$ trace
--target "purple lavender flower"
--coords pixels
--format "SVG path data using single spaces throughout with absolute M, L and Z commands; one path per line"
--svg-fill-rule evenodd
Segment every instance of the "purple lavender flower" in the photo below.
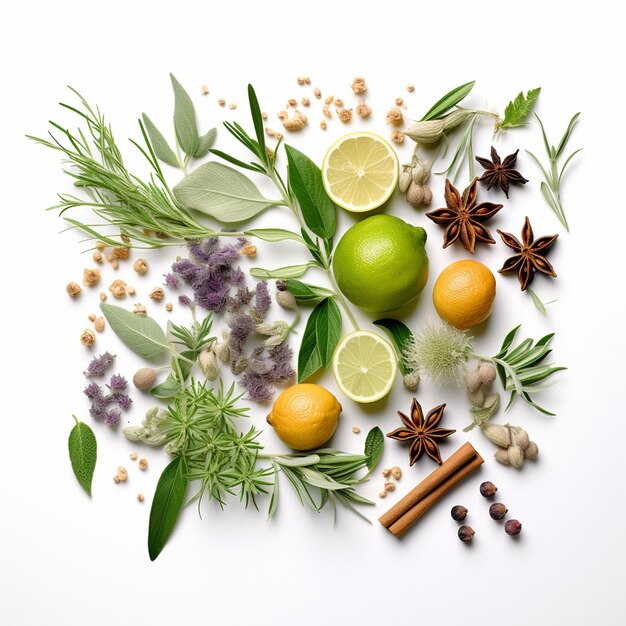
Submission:
M 229 312 L 236 312 L 251 303 L 255 295 L 255 292 L 248 289 L 248 288 L 244 286 L 238 288 L 234 296 L 229 297 L 226 308 Z
M 269 350 L 270 359 L 274 362 L 274 366 L 267 376 L 272 383 L 279 384 L 285 384 L 294 378 L 295 372 L 291 364 L 293 353 L 291 349 L 287 344 L 284 343 Z
M 233 314 L 227 322 L 230 328 L 230 340 L 231 346 L 242 346 L 246 341 L 248 337 L 255 327 L 255 323 L 252 317 L 246 313 L 239 312 L 234 314 Z
M 207 257 L 211 255 L 215 251 L 219 244 L 219 240 L 216 236 L 211 238 L 208 238 L 203 240 L 200 244 L 202 250 Z
M 92 382 L 82 391 L 90 400 L 98 399 L 102 397 L 102 390 L 100 386 L 96 383 Z
M 172 273 L 164 274 L 164 284 L 168 287 L 174 289 L 179 289 L 181 285 L 181 281 L 176 275 Z
M 104 414 L 104 420 L 107 426 L 111 427 L 116 426 L 120 423 L 121 419 L 121 414 L 119 410 L 114 408 L 114 409 L 107 410 Z
M 92 418 L 98 421 L 104 419 L 104 411 L 100 411 L 95 405 L 92 405 L 89 410 L 89 413 Z
M 118 374 L 114 374 L 111 378 L 110 382 L 108 386 L 112 391 L 121 391 L 127 388 L 127 382 L 125 378 Z
M 193 305 L 192 301 L 189 297 L 185 295 L 181 295 L 178 299 L 179 303 L 184 306 L 191 306 Z
M 255 308 L 258 313 L 264 318 L 269 310 L 271 303 L 271 297 L 268 289 L 267 282 L 263 281 L 256 284 Z
M 229 245 L 219 249 L 218 249 L 210 256 L 209 265 L 214 268 L 223 268 L 229 266 L 240 256 L 239 252 L 235 246 Z
M 172 264 L 172 271 L 186 282 L 190 283 L 194 281 L 197 274 L 202 268 L 188 259 L 179 259 Z
M 119 393 L 115 395 L 115 401 L 122 410 L 128 410 L 132 404 L 132 400 L 127 394 Z
M 197 261 L 204 264 L 208 263 L 211 254 L 211 250 L 207 250 L 202 244 L 203 242 L 200 240 L 193 240 L 188 242 L 187 247 L 189 251 L 191 256 Z
M 263 403 L 269 402 L 273 395 L 273 391 L 262 375 L 247 371 L 242 376 L 239 383 L 247 390 L 249 399 Z
M 245 280 L 245 275 L 243 271 L 238 267 L 233 269 L 229 274 L 229 282 L 234 285 L 242 285 Z
M 113 363 L 115 357 L 108 352 L 106 352 L 97 357 L 94 357 L 88 365 L 86 370 L 82 373 L 87 377 L 98 376 L 102 376 Z

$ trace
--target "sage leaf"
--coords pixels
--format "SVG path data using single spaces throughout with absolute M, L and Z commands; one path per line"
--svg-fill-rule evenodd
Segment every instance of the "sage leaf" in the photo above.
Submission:
M 178 142 L 183 151 L 189 156 L 193 156 L 198 149 L 199 142 L 194 105 L 189 95 L 182 86 L 172 74 L 170 74 L 175 99 L 174 112 L 174 125 Z
M 327 298 L 318 305 L 319 310 L 316 320 L 315 330 L 316 334 L 317 348 L 321 363 L 324 368 L 328 367 L 332 359 L 334 351 L 341 337 L 342 327 L 342 320 L 341 313 L 338 306 L 333 298 Z
M 205 156 L 209 151 L 209 150 L 214 143 L 217 135 L 217 131 L 216 128 L 212 128 L 205 134 L 199 137 L 198 142 L 198 146 L 196 150 L 193 155 L 194 157 L 199 158 Z
M 86 493 L 91 497 L 91 491 L 92 481 L 97 459 L 97 442 L 94 433 L 90 427 L 73 416 L 76 423 L 70 433 L 68 441 L 69 456 L 74 474 L 79 483 Z
M 288 161 L 288 179 L 291 191 L 295 194 L 300 206 L 303 218 L 308 228 L 315 234 L 324 239 L 331 239 L 335 233 L 337 220 L 336 215 L 336 208 L 324 189 L 321 171 L 312 160 L 292 146 L 286 145 L 285 149 Z
M 231 223 L 247 221 L 267 208 L 280 205 L 281 201 L 275 201 L 264 198 L 254 184 L 244 175 L 231 167 L 215 162 L 210 162 L 202 165 L 194 170 L 172 189 L 178 202 L 187 207 L 211 216 L 223 223 Z
M 144 112 L 142 115 L 143 122 L 150 140 L 152 147 L 157 158 L 165 163 L 175 167 L 180 167 L 178 159 L 176 155 L 161 132 L 157 128 L 146 114 Z
M 425 121 L 434 119 L 438 119 L 442 117 L 468 95 L 472 89 L 476 81 L 471 81 L 453 89 L 436 102 L 420 121 Z
M 174 375 L 170 374 L 163 383 L 161 383 L 155 386 L 150 390 L 150 394 L 154 397 L 164 400 L 176 397 L 181 392 L 181 386 L 178 380 Z
M 309 268 L 318 264 L 314 262 L 309 262 L 301 265 L 285 266 L 285 267 L 272 270 L 256 267 L 250 269 L 249 274 L 258 279 L 287 279 L 301 277 Z
M 399 321 L 391 318 L 384 318 L 374 321 L 373 323 L 383 329 L 390 338 L 397 351 L 399 359 L 399 365 L 402 375 L 406 375 L 410 373 L 410 369 L 407 365 L 404 356 L 407 347 L 412 337 L 412 333 L 406 325 Z
M 305 304 L 316 303 L 326 298 L 334 298 L 335 296 L 334 292 L 330 290 L 293 279 L 287 279 L 286 284 L 287 290 L 291 292 L 299 304 Z
M 322 363 L 317 344 L 317 318 L 319 314 L 319 310 L 324 301 L 321 301 L 313 310 L 307 321 L 303 337 L 298 356 L 298 382 L 301 383 L 322 367 Z
M 251 114 L 253 121 L 256 136 L 259 146 L 261 154 L 266 154 L 265 141 L 264 126 L 262 116 L 262 114 L 255 91 L 252 85 L 248 83 L 248 96 Z
M 293 240 L 304 244 L 304 240 L 298 234 L 288 230 L 282 229 L 254 229 L 245 231 L 245 235 L 251 237 L 255 237 L 264 241 L 271 242 L 276 242 L 288 240 Z
M 148 316 L 137 315 L 121 307 L 105 303 L 101 303 L 100 307 L 109 324 L 118 337 L 125 343 L 127 347 L 140 356 L 148 360 L 155 359 L 169 351 L 168 341 L 164 332 L 157 322 Z
M 375 468 L 382 455 L 384 447 L 384 436 L 380 428 L 376 426 L 371 429 L 368 434 L 365 442 L 364 453 L 366 457 L 366 464 L 370 472 Z
M 157 484 L 150 512 L 148 540 L 148 548 L 151 561 L 156 559 L 164 547 L 172 532 L 185 501 L 188 485 L 188 481 L 185 461 L 183 457 L 176 457 L 164 469 Z

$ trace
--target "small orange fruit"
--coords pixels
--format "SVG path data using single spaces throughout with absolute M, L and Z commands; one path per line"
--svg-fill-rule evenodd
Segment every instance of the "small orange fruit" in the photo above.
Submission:
M 491 313 L 496 293 L 495 277 L 488 267 L 477 261 L 468 259 L 455 262 L 451 264 L 442 271 L 437 279 L 433 289 L 433 299 L 435 307 L 440 317 L 453 326 L 461 330 L 466 330 L 486 320 Z
M 276 433 L 283 442 L 295 450 L 308 450 L 320 447 L 328 441 L 335 432 L 342 407 L 333 394 L 320 385 L 304 383 L 292 386 L 281 393 L 274 403 L 271 413 L 267 416 L 267 422 L 275 429 Z

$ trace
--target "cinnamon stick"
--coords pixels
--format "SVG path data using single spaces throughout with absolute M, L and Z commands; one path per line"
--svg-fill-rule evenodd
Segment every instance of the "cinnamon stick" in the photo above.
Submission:
M 379 519 L 381 523 L 397 537 L 402 535 L 440 498 L 459 482 L 483 463 L 483 459 L 469 443 L 465 443 L 442 464 Z

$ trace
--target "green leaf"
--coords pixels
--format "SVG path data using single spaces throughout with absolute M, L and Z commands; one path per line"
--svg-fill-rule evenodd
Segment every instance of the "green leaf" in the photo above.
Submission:
M 92 481 L 97 459 L 97 442 L 94 434 L 91 428 L 83 422 L 79 422 L 75 416 L 73 416 L 76 423 L 69 434 L 68 445 L 70 459 L 73 471 L 77 480 L 86 493 L 91 497 L 91 491 Z
M 511 345 L 518 331 L 521 326 L 521 324 L 512 329 L 505 337 L 502 344 L 500 351 L 496 357 L 497 358 L 502 358 L 506 353 L 508 349 Z
M 316 333 L 317 349 L 323 367 L 327 369 L 332 359 L 334 351 L 341 337 L 342 327 L 342 320 L 341 313 L 338 306 L 333 298 L 327 298 L 318 304 L 319 310 L 316 320 L 316 325 L 315 329 Z
M 276 463 L 272 462 L 274 473 L 274 480 L 272 492 L 268 509 L 268 520 L 273 518 L 275 515 L 278 507 L 279 497 L 279 476 L 280 468 Z
M 384 436 L 380 428 L 377 426 L 371 429 L 366 437 L 364 453 L 367 458 L 366 464 L 370 472 L 375 468 L 383 452 L 384 446 Z
M 293 279 L 288 279 L 286 282 L 287 290 L 292 293 L 299 304 L 307 304 L 316 303 L 327 298 L 334 298 L 335 294 L 330 290 Z
M 252 85 L 248 83 L 248 96 L 251 114 L 255 130 L 256 137 L 262 154 L 265 153 L 265 141 L 264 128 L 262 114 L 255 91 Z
M 210 162 L 202 165 L 194 170 L 173 188 L 174 197 L 184 206 L 211 216 L 223 223 L 230 223 L 247 221 L 267 208 L 280 205 L 280 201 L 269 200 L 263 197 L 257 188 L 245 175 L 230 167 L 216 162 Z
M 285 266 L 285 267 L 272 270 L 256 267 L 250 269 L 249 274 L 258 279 L 287 279 L 300 277 L 307 271 L 309 267 L 316 266 L 316 262 L 309 262 L 301 265 Z
M 396 349 L 398 356 L 399 366 L 402 374 L 405 375 L 410 373 L 405 361 L 404 356 L 406 348 L 412 338 L 412 334 L 408 327 L 403 323 L 397 320 L 389 318 L 384 318 L 374 321 L 373 323 L 383 329 L 392 341 Z
M 574 127 L 580 116 L 580 111 L 574 115 L 570 121 L 566 130 L 556 150 L 556 157 L 560 156 L 560 155 L 566 146 L 567 142 L 568 142 Z
M 143 121 L 156 157 L 165 163 L 175 167 L 180 167 L 178 159 L 176 155 L 161 132 L 157 128 L 146 114 L 143 112 L 142 117 Z
M 321 171 L 312 160 L 292 146 L 286 145 L 285 149 L 288 161 L 288 179 L 291 191 L 295 194 L 300 206 L 303 218 L 308 228 L 315 234 L 324 239 L 332 238 L 336 229 L 336 208 L 324 189 Z
M 544 304 L 536 293 L 531 289 L 527 287 L 526 291 L 531 297 L 532 300 L 538 310 L 543 316 L 547 316 L 547 312 L 546 308 Z
M 155 359 L 170 351 L 166 335 L 157 322 L 148 316 L 135 314 L 121 307 L 102 302 L 100 306 L 103 313 L 109 324 L 118 337 L 135 353 L 148 360 Z
M 271 229 L 254 229 L 245 231 L 245 236 L 254 237 L 269 242 L 276 242 L 288 240 L 296 241 L 300 243 L 304 243 L 304 240 L 298 234 L 288 230 L 282 229 Z
M 321 301 L 313 310 L 308 318 L 298 356 L 298 382 L 301 383 L 322 367 L 322 361 L 318 350 L 316 329 L 317 325 L 317 318 L 319 314 L 319 309 L 325 301 Z
M 441 98 L 424 116 L 420 121 L 425 121 L 434 119 L 438 119 L 442 117 L 468 95 L 472 89 L 476 81 L 471 81 L 453 89 Z
M 193 155 L 194 157 L 199 158 L 205 156 L 209 151 L 211 147 L 214 143 L 217 135 L 217 131 L 216 128 L 212 128 L 205 134 L 199 137 L 198 144 L 197 148 Z
M 474 421 L 468 426 L 463 429 L 463 432 L 470 432 L 476 425 L 481 426 L 492 418 L 498 410 L 500 399 L 500 395 L 496 393 L 491 395 L 486 399 L 483 407 L 471 407 L 469 410 Z
M 164 400 L 176 397 L 181 390 L 181 386 L 178 380 L 174 375 L 170 374 L 163 383 L 158 384 L 150 390 L 150 394 L 154 397 Z
M 163 471 L 158 481 L 151 508 L 149 521 L 148 548 L 151 561 L 156 559 L 169 539 L 186 498 L 188 483 L 186 464 L 183 457 L 175 457 Z
M 170 74 L 175 99 L 174 114 L 174 125 L 178 142 L 183 151 L 189 156 L 194 156 L 198 148 L 199 142 L 194 105 L 189 95 L 182 86 L 172 74 Z
M 509 102 L 505 109 L 505 113 L 504 118 L 499 125 L 499 129 L 514 128 L 524 125 L 526 119 L 530 114 L 541 91 L 541 88 L 536 88 L 528 91 L 525 97 L 521 91 L 514 100 Z

